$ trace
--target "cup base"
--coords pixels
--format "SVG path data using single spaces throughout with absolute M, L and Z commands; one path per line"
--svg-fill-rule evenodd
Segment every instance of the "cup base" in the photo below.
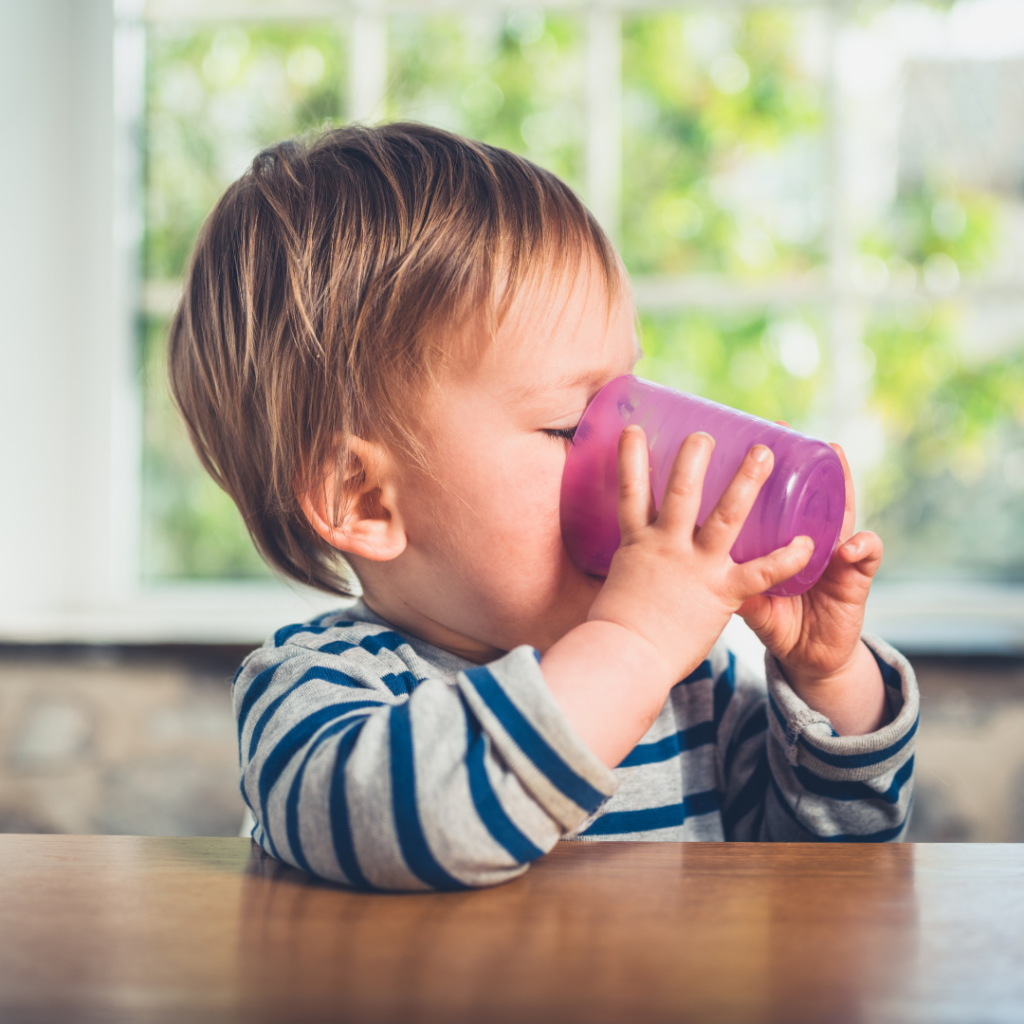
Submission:
M 765 593 L 774 596 L 799 596 L 811 588 L 824 572 L 838 543 L 843 517 L 839 510 L 845 510 L 845 480 L 840 466 L 837 461 L 823 461 L 808 474 L 803 488 L 792 505 L 794 512 L 792 517 L 784 516 L 784 521 L 788 520 L 780 547 L 798 536 L 809 536 L 814 543 L 814 550 L 807 565 L 792 577 L 768 589 Z

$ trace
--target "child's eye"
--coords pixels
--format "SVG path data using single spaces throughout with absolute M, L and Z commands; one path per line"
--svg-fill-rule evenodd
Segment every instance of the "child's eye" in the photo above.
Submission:
M 553 429 L 546 429 L 542 431 L 551 437 L 560 439 L 571 444 L 576 434 L 577 426 Z

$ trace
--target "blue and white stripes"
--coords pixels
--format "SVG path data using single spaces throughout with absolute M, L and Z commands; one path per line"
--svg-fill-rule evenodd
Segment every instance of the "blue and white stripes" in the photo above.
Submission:
M 270 854 L 311 873 L 366 889 L 451 889 L 492 884 L 516 876 L 560 839 L 731 839 L 867 841 L 897 838 L 904 826 L 911 795 L 917 695 L 909 665 L 884 645 L 871 641 L 890 687 L 895 721 L 870 737 L 841 738 L 803 703 L 769 665 L 770 705 L 761 680 L 748 676 L 721 647 L 675 689 L 646 736 L 615 771 L 609 771 L 579 740 L 548 693 L 533 649 L 520 647 L 487 666 L 475 666 L 388 627 L 360 604 L 344 613 L 283 629 L 245 661 L 233 684 L 244 796 L 256 818 L 254 837 Z
M 768 804 L 781 816 L 779 828 L 793 839 L 838 842 L 881 842 L 899 838 L 907 826 L 913 793 L 914 740 L 919 722 L 919 699 L 912 671 L 901 655 L 879 639 L 866 638 L 882 673 L 893 720 L 870 736 L 838 737 L 826 718 L 808 708 L 787 685 L 776 667 L 769 665 L 769 726 L 772 741 L 768 747 L 772 781 Z

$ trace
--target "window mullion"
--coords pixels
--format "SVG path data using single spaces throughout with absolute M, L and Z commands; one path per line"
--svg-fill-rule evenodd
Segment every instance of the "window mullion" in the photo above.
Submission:
M 622 122 L 621 14 L 616 10 L 595 6 L 587 14 L 587 57 L 586 180 L 588 204 L 600 223 L 614 240 L 618 241 L 621 206 Z
M 381 5 L 375 0 L 363 0 L 354 10 L 348 24 L 350 34 L 348 116 L 351 121 L 370 121 L 385 117 L 385 98 L 387 86 L 387 21 Z
M 851 268 L 855 256 L 856 240 L 852 224 L 848 183 L 848 144 L 840 66 L 840 45 L 845 16 L 845 3 L 830 5 L 827 11 L 827 25 L 829 54 L 826 96 L 828 124 L 828 164 L 830 203 L 829 252 L 830 303 L 828 313 L 828 336 L 830 373 L 828 426 L 832 436 L 848 443 L 852 454 L 855 450 L 853 431 L 867 401 L 869 382 L 863 379 L 859 364 L 864 328 L 864 311 L 862 303 L 851 288 Z

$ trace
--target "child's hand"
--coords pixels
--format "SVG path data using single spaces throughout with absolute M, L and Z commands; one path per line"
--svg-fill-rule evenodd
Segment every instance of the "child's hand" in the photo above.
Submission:
M 586 620 L 546 650 L 540 664 L 550 691 L 581 739 L 609 767 L 617 766 L 646 732 L 663 707 L 668 691 L 702 662 L 731 616 L 746 600 L 801 570 L 813 552 L 809 538 L 798 538 L 785 548 L 743 564 L 734 563 L 729 553 L 773 464 L 772 451 L 760 445 L 751 450 L 716 506 L 699 529 L 696 525 L 706 470 L 714 444 L 708 434 L 693 434 L 684 441 L 673 465 L 659 513 L 655 514 L 648 470 L 648 446 L 643 431 L 634 425 L 621 434 L 618 459 L 620 546 Z
M 876 534 L 864 531 L 852 536 L 855 518 L 855 495 L 846 456 L 838 445 L 832 445 L 842 461 L 846 485 L 846 506 L 839 544 L 822 576 L 810 590 L 798 597 L 754 596 L 747 599 L 738 612 L 777 659 L 792 686 L 813 707 L 829 715 L 840 734 L 853 734 L 878 728 L 884 709 L 878 700 L 867 701 L 867 688 L 881 695 L 881 679 L 871 654 L 860 641 L 865 605 L 872 579 L 882 559 L 882 542 Z
M 734 563 L 729 553 L 774 462 L 771 449 L 756 445 L 746 457 L 729 486 L 699 529 L 696 524 L 706 470 L 715 442 L 705 433 L 691 434 L 682 445 L 671 470 L 660 511 L 655 515 L 649 479 L 647 442 L 642 430 L 636 426 L 625 429 L 619 443 L 619 518 L 622 542 L 612 561 L 608 577 L 592 607 L 588 620 L 616 623 L 648 642 L 660 655 L 674 682 L 684 677 L 702 661 L 731 617 L 748 599 L 801 570 L 813 553 L 810 539 L 803 537 L 768 555 L 742 564 Z

